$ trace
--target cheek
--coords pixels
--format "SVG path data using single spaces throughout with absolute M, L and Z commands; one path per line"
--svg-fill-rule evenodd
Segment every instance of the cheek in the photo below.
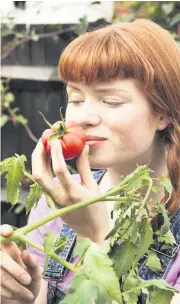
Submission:
M 112 136 L 114 139 L 114 144 L 123 144 L 124 149 L 128 149 L 135 152 L 135 151 L 142 150 L 149 147 L 152 143 L 155 133 L 155 127 L 153 121 L 153 119 L 150 114 L 148 110 L 143 108 L 138 109 L 134 108 L 124 110 L 119 116 L 115 117 L 111 126 Z
M 65 117 L 66 121 L 73 120 L 73 119 L 75 115 L 75 113 L 73 112 L 76 112 L 71 110 L 73 109 L 68 105 L 66 109 L 66 112 Z

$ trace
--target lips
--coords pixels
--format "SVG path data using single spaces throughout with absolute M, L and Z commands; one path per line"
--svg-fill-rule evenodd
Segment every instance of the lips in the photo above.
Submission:
M 86 143 L 91 147 L 97 147 L 103 144 L 103 142 L 107 139 L 103 137 L 101 137 L 88 135 L 87 137 L 86 135 Z
M 88 135 L 86 137 L 86 141 L 103 141 L 107 139 L 103 137 L 101 137 Z

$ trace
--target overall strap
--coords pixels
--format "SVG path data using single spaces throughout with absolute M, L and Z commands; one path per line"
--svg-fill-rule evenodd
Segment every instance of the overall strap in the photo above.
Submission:
M 47 265 L 44 274 L 43 278 L 49 280 L 48 286 L 47 303 L 48 304 L 57 304 L 65 297 L 66 293 L 63 289 L 57 286 L 57 283 L 62 281 L 68 270 L 68 269 L 58 262 L 50 257 L 49 256 Z M 76 240 L 77 238 L 76 234 L 67 224 L 63 223 L 62 228 L 60 233 L 60 237 L 62 237 L 66 236 L 68 240 L 64 248 L 64 251 L 59 253 L 59 256 L 65 260 L 69 262 L 72 262 L 73 256 L 72 254 L 76 244 Z M 93 171 L 92 173 L 94 178 L 97 182 L 98 183 L 103 175 L 104 171 L 106 170 L 99 170 L 97 171 Z

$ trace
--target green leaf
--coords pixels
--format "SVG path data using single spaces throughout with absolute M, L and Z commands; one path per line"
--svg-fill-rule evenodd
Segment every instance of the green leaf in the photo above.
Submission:
M 159 180 L 161 185 L 164 186 L 164 187 L 169 194 L 170 196 L 172 193 L 173 189 L 172 184 L 169 178 L 163 177 L 159 177 L 158 180 Z
M 91 242 L 91 245 L 86 252 L 84 259 L 83 266 L 86 268 L 90 269 L 90 279 L 95 280 L 102 285 L 103 285 L 108 294 L 110 298 L 119 302 L 121 302 L 121 297 L 118 278 L 117 277 L 115 271 L 113 267 L 113 262 L 108 256 L 105 251 L 98 244 Z
M 145 281 L 140 278 L 139 278 L 141 281 L 137 287 L 135 288 L 129 289 L 121 294 L 123 295 L 123 296 L 131 293 L 137 291 L 143 290 L 145 288 L 155 287 L 163 291 L 163 292 L 167 291 L 171 292 L 172 296 L 176 291 L 176 289 L 175 289 L 163 280 L 161 279 L 154 279 Z M 152 303 L 154 304 L 157 302 Z M 150 303 L 152 304 L 151 301 Z M 169 302 L 167 303 L 169 304 Z
M 29 122 L 28 121 L 23 115 L 17 115 L 16 117 L 16 121 L 21 124 L 24 125 L 25 125 Z
M 160 192 L 160 189 L 158 187 L 154 186 L 153 185 L 152 190 L 155 194 L 156 193 Z
M 9 116 L 4 114 L 0 117 L 0 127 L 2 127 L 8 122 L 9 118 Z
M 176 241 L 173 234 L 172 233 L 170 229 L 169 228 L 168 232 L 167 232 L 163 235 L 158 237 L 158 241 L 163 243 L 171 245 L 176 244 Z
M 154 291 L 150 293 L 150 302 L 148 303 L 153 304 L 170 304 L 174 294 L 175 293 L 169 290 L 163 290 L 155 289 Z
M 61 238 L 58 234 L 57 236 L 54 232 L 47 232 L 46 234 L 45 232 L 45 237 L 43 245 L 44 246 L 45 258 L 45 262 L 44 269 L 45 271 L 48 262 L 49 254 L 50 252 L 54 251 L 58 254 L 59 252 L 63 251 L 66 242 L 66 238 L 64 237 Z
M 91 280 L 88 276 L 81 271 L 79 274 L 75 275 L 72 281 L 72 286 L 66 297 L 65 297 L 63 301 L 60 301 L 61 304 L 78 304 L 92 304 L 92 301 L 95 300 L 97 304 L 111 304 L 112 302 L 109 297 L 104 287 L 100 284 L 95 281 Z
M 116 244 L 112 249 L 112 250 L 109 255 L 113 259 L 115 264 L 115 268 L 119 278 L 132 268 L 148 250 L 150 245 L 153 243 L 153 237 L 152 239 L 153 234 L 152 229 L 149 223 L 147 218 L 143 218 L 139 225 L 140 240 L 138 244 L 138 246 L 136 246 L 129 241 L 122 242 L 120 245 Z
M 26 199 L 26 216 L 29 212 L 38 202 L 43 193 L 43 191 L 42 187 L 36 182 L 31 185 L 30 186 L 30 191 Z
M 82 256 L 84 252 L 88 249 L 91 244 L 91 240 L 88 238 L 78 238 L 77 244 L 73 252 L 73 256 Z
M 13 94 L 10 92 L 9 92 L 5 94 L 4 97 L 5 99 L 9 104 L 14 102 L 15 98 L 14 94 Z
M 154 251 L 149 251 L 147 259 L 146 264 L 153 272 L 158 272 L 162 271 L 162 268 L 160 260 Z
M 16 107 L 12 109 L 12 113 L 16 113 L 16 112 L 20 111 L 20 108 L 18 107 Z
M 163 5 L 161 6 L 163 11 L 167 17 L 174 9 L 174 3 L 172 2 L 170 2 L 168 3 L 161 4 Z
M 123 298 L 126 304 L 138 304 L 138 295 L 134 293 L 129 293 L 131 294 L 124 295 Z
M 170 26 L 173 26 L 179 23 L 180 21 L 180 13 L 178 13 L 174 15 L 170 22 Z
M 124 283 L 123 287 L 123 291 L 127 291 L 129 289 L 136 288 L 141 282 L 141 280 L 135 273 L 133 269 L 128 275 Z M 136 292 L 133 292 L 129 294 L 123 296 L 124 299 L 126 304 L 134 304 L 138 303 L 138 296 L 140 293 L 140 291 Z
M 7 197 L 7 202 L 9 202 L 12 204 L 10 205 L 15 205 L 18 201 L 20 190 L 21 182 L 24 172 L 25 165 L 24 164 L 27 160 L 25 156 L 23 155 L 20 156 L 16 154 L 16 156 L 6 159 L 5 160 L 1 162 L 1 174 L 7 172 L 6 176 L 5 177 L 6 181 Z
M 56 239 L 56 240 L 53 246 L 53 249 L 56 254 L 58 254 L 63 251 L 67 242 L 67 237 L 63 236 L 65 237 L 59 237 L 59 235 Z
M 168 212 L 160 202 L 157 202 L 157 206 L 159 214 L 160 213 L 162 213 L 164 220 L 164 222 L 160 229 L 159 234 L 160 232 L 160 236 L 162 236 L 167 233 L 170 228 L 170 221 L 168 216 Z
M 126 190 L 126 192 L 133 190 L 140 187 L 144 185 L 147 185 L 147 183 L 149 176 L 150 169 L 145 166 L 138 166 L 135 170 L 124 179 L 124 181 L 127 180 L 127 186 L 125 190 Z
M 38 41 L 40 38 L 41 37 L 37 34 L 35 34 L 31 36 L 32 40 L 34 41 Z
M 56 234 L 53 232 L 49 232 L 44 234 L 45 237 L 43 245 L 44 247 L 45 258 L 44 271 L 46 267 L 47 266 L 49 254 L 52 250 L 52 248 L 55 242 L 56 238 Z

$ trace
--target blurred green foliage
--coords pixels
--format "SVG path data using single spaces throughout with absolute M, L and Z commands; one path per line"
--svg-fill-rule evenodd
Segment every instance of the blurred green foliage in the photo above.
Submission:
M 126 2 L 128 1 L 123 1 L 123 5 L 127 5 L 131 12 L 126 14 L 122 17 L 118 16 L 115 16 L 115 21 L 119 21 L 118 20 L 122 21 L 127 22 L 139 17 L 143 17 L 148 18 L 161 26 L 171 32 L 172 35 L 179 45 L 180 45 L 180 2 L 178 1 L 132 1 Z

